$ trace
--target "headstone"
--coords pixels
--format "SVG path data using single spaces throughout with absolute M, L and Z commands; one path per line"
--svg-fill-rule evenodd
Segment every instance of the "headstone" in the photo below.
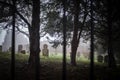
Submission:
M 9 47 L 8 52 L 11 52 L 12 48 L 13 47 Z
M 107 54 L 104 58 L 104 63 L 108 63 L 108 56 Z
M 72 52 L 69 52 L 69 55 L 71 59 L 71 56 Z
M 22 51 L 23 47 L 22 45 L 18 45 L 18 53 L 20 53 Z
M 24 54 L 27 52 L 25 50 L 21 50 L 21 53 Z
M 43 56 L 44 56 L 48 57 L 49 55 L 48 45 L 46 44 L 44 44 L 43 47 L 42 52 Z
M 29 53 L 29 44 L 26 44 L 26 52 Z
M 80 52 L 77 52 L 76 55 L 77 60 L 81 59 L 80 58 Z
M 0 53 L 2 50 L 2 45 L 0 45 Z
M 77 56 L 79 59 L 80 55 L 80 52 L 77 52 Z
M 97 61 L 102 63 L 103 61 L 103 56 L 99 55 L 97 57 Z

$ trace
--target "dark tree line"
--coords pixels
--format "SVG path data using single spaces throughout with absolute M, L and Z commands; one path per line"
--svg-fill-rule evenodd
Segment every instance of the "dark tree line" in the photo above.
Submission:
M 97 21 L 98 21 L 97 25 L 95 25 L 100 27 L 96 27 L 95 32 L 95 34 L 97 38 L 96 40 L 98 41 L 97 43 L 101 44 L 103 48 L 103 50 L 104 48 L 106 52 L 107 50 L 108 56 L 108 65 L 111 69 L 112 68 L 116 67 L 116 60 L 119 61 L 116 59 L 120 59 L 118 58 L 116 58 L 116 54 L 118 54 L 119 50 L 118 51 L 116 46 L 119 46 L 119 37 L 116 35 L 119 35 L 119 20 L 120 22 L 119 15 L 119 10 L 118 5 L 119 7 L 118 2 L 120 1 L 116 0 L 101 0 L 97 2 L 96 3 L 97 7 L 96 11 L 99 16 L 100 16 Z M 118 30 L 117 32 L 115 31 Z

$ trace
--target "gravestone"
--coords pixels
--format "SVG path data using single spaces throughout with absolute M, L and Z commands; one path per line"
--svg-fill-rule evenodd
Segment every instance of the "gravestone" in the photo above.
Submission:
M 80 52 L 77 52 L 76 55 L 77 60 L 81 59 L 80 58 Z
M 19 53 L 25 54 L 27 52 L 25 50 L 21 50 L 21 52 Z
M 79 59 L 80 55 L 80 52 L 77 52 L 77 56 Z
M 2 45 L 0 45 L 0 52 L 2 52 Z
M 70 59 L 71 57 L 72 52 L 69 53 Z
M 27 44 L 25 45 L 26 49 L 26 53 L 29 53 L 29 44 Z
M 97 57 L 97 61 L 102 63 L 103 61 L 103 56 L 99 55 Z
M 20 53 L 22 51 L 23 47 L 22 45 L 18 45 L 18 53 Z
M 48 45 L 46 44 L 44 44 L 43 47 L 42 52 L 43 56 L 44 56 L 48 57 L 49 55 Z
M 8 52 L 11 52 L 12 48 L 13 47 L 9 47 Z
M 108 56 L 107 54 L 104 58 L 104 63 L 108 63 Z

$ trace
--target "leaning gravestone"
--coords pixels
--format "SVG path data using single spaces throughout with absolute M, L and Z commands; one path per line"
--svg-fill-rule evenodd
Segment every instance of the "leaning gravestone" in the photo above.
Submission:
M 18 45 L 18 53 L 20 53 L 22 51 L 23 47 L 22 45 Z
M 108 63 L 108 56 L 107 54 L 104 58 L 104 63 Z
M 46 44 L 44 44 L 43 47 L 42 52 L 43 56 L 44 56 L 48 57 L 49 55 L 48 45 Z
M 97 61 L 102 63 L 103 61 L 103 56 L 99 55 L 97 57 Z

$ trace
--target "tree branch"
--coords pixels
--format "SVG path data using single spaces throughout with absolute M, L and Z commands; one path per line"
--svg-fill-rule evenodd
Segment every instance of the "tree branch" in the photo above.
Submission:
M 23 17 L 24 16 L 20 14 L 17 10 L 16 8 L 16 11 L 15 11 L 18 16 L 19 14 L 19 16 L 28 26 L 29 29 L 31 26 L 29 22 Z M 0 2 L 2 4 L 7 5 L 11 7 L 14 5 L 1 1 Z
M 24 15 L 21 15 L 16 9 L 16 14 L 29 26 L 27 27 L 31 27 L 30 23 L 22 16 Z
M 80 31 L 78 35 L 78 40 L 77 41 L 79 42 L 81 34 L 83 30 L 83 27 L 85 23 L 86 18 L 88 14 L 87 11 L 84 16 L 84 17 L 81 27 Z
M 16 28 L 17 30 L 22 33 L 28 37 L 30 37 L 28 36 L 30 35 L 25 32 L 19 29 L 21 28 L 17 27 Z

